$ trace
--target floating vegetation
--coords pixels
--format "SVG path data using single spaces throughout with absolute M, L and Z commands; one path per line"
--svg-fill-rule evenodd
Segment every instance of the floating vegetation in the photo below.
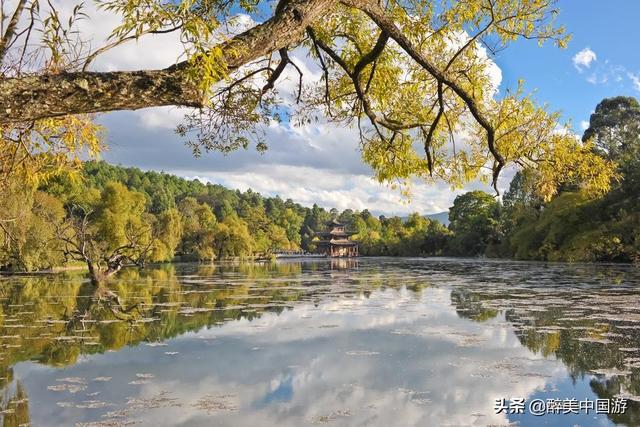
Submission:
M 75 405 L 75 408 L 82 409 L 90 409 L 103 408 L 109 406 L 113 406 L 113 404 L 109 404 L 105 402 L 96 400 L 88 400 Z
M 351 412 L 348 408 L 347 410 L 338 410 L 326 415 L 322 415 L 314 417 L 311 421 L 314 424 L 325 424 L 334 421 L 339 418 L 348 417 L 352 416 Z
M 47 390 L 59 392 L 62 391 L 67 391 L 70 393 L 74 394 L 87 389 L 86 385 L 73 384 L 65 383 L 64 384 L 60 384 L 47 386 Z
M 119 410 L 109 411 L 102 415 L 103 418 L 115 419 L 116 418 L 125 418 L 129 416 L 131 411 L 127 409 L 122 409 L 124 410 Z
M 79 377 L 66 377 L 68 378 L 64 378 L 56 379 L 56 381 L 77 384 L 86 384 L 87 382 L 85 378 Z
M 620 370 L 614 367 L 614 368 L 603 369 L 599 369 L 591 370 L 590 372 L 597 375 L 604 376 L 609 378 L 613 377 L 617 377 L 631 375 L 631 371 L 625 370 Z
M 429 391 L 417 391 L 403 388 L 399 388 L 398 391 L 408 396 L 410 401 L 417 404 L 425 404 L 430 402 L 431 400 L 430 396 L 431 392 Z
M 127 400 L 128 410 L 144 410 L 173 407 L 181 407 L 182 405 L 178 398 L 171 397 L 171 393 L 167 391 L 162 391 L 148 398 L 141 398 L 129 397 Z
M 214 310 L 214 308 L 207 308 L 189 307 L 185 307 L 178 311 L 178 314 L 187 315 L 191 315 L 197 313 L 199 313 L 210 312 Z
M 346 354 L 350 356 L 365 356 L 378 355 L 381 353 L 374 351 L 359 350 L 356 350 L 352 351 L 348 351 L 344 354 Z
M 164 347 L 168 346 L 168 344 L 164 342 L 148 342 L 144 345 L 151 347 Z
M 428 396 L 429 396 L 430 392 L 415 392 L 411 394 L 411 400 L 413 403 L 422 404 L 426 404 L 432 401 L 431 400 Z
M 150 379 L 155 377 L 155 375 L 148 373 L 136 373 L 136 377 L 139 378 L 146 379 Z
M 411 335 L 415 336 L 420 335 L 417 331 L 415 331 L 408 329 L 395 329 L 389 332 L 392 334 L 397 335 Z
M 75 403 L 73 402 L 57 402 L 56 405 L 63 408 L 71 408 L 75 407 Z
M 161 318 L 157 317 L 151 317 L 147 318 L 144 318 L 136 319 L 135 322 L 137 324 L 151 323 L 156 322 L 161 320 Z
M 576 340 L 583 342 L 593 343 L 602 344 L 609 344 L 613 343 L 613 341 L 605 338 L 589 337 L 581 337 Z
M 209 415 L 221 412 L 237 411 L 238 407 L 235 401 L 237 397 L 234 395 L 227 394 L 229 395 L 207 395 L 202 397 L 191 405 L 196 409 L 204 411 Z
M 101 420 L 99 421 L 83 422 L 75 423 L 75 427 L 123 427 L 138 424 L 140 423 L 140 421 L 130 420 Z

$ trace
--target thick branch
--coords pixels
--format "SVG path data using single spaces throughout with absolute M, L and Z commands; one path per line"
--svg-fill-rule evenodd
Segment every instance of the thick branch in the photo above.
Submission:
M 493 168 L 493 181 L 494 189 L 497 185 L 497 179 L 501 170 L 505 164 L 505 160 L 497 150 L 495 146 L 495 130 L 489 121 L 481 111 L 476 101 L 459 85 L 454 81 L 450 79 L 416 48 L 396 24 L 375 1 L 369 0 L 343 0 L 343 3 L 363 11 L 385 32 L 414 60 L 435 78 L 438 82 L 450 87 L 453 92 L 464 101 L 475 120 L 484 128 L 487 134 L 487 143 L 489 150 L 496 161 Z
M 198 107 L 204 106 L 205 100 L 196 83 L 189 79 L 188 72 L 189 63 L 184 61 L 166 69 L 128 72 L 80 72 L 0 79 L 0 124 L 67 115 L 122 110 L 133 110 L 142 108 L 168 105 Z M 324 16 L 338 0 L 291 0 L 270 19 L 219 45 L 225 68 L 231 72 L 248 63 L 286 46 L 300 42 L 304 36 L 306 27 Z
M 438 112 L 425 137 L 424 147 L 427 158 L 429 171 L 432 177 L 433 171 L 433 159 L 431 153 L 432 140 L 434 133 L 445 110 L 444 106 L 443 91 L 442 83 L 438 83 L 438 103 L 439 107 Z
M 0 41 L 0 63 L 2 63 L 8 49 L 15 35 L 18 23 L 19 23 L 20 17 L 23 11 L 26 6 L 27 0 L 20 0 L 10 20 L 5 33 Z
M 372 125 L 381 139 L 386 141 L 386 138 L 378 126 L 379 125 L 394 132 L 398 132 L 404 130 L 418 127 L 422 124 L 417 123 L 405 124 L 393 121 L 385 117 L 377 115 L 373 109 L 366 95 L 366 90 L 363 91 L 360 78 L 363 70 L 370 64 L 376 61 L 378 57 L 382 54 L 388 40 L 388 37 L 383 30 L 372 50 L 361 58 L 352 70 L 341 56 L 329 46 L 325 43 L 318 39 L 313 28 L 309 27 L 307 31 L 316 48 L 325 52 L 345 73 L 352 81 L 356 95 L 365 114 L 369 119 Z
M 290 59 L 288 55 L 288 50 L 285 48 L 281 48 L 279 51 L 281 59 L 280 63 L 277 66 L 262 89 L 262 94 L 264 94 L 268 91 L 274 88 L 276 82 L 280 77 L 286 68 L 286 66 L 290 63 Z

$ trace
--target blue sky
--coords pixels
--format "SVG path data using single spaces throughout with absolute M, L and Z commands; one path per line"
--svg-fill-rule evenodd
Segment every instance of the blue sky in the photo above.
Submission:
M 640 2 L 633 0 L 559 0 L 560 11 L 559 20 L 573 36 L 567 49 L 559 49 L 549 43 L 540 48 L 534 41 L 519 41 L 497 55 L 495 60 L 504 73 L 501 89 L 507 86 L 515 87 L 519 78 L 524 79 L 527 91 L 536 90 L 536 99 L 542 103 L 547 102 L 553 110 L 562 110 L 564 119 L 572 119 L 575 131 L 580 131 L 580 121 L 588 121 L 590 113 L 603 98 L 620 95 L 640 96 L 639 88 L 635 88 L 628 72 L 640 76 L 640 56 L 637 51 L 640 40 Z M 596 55 L 596 59 L 580 73 L 571 60 L 578 52 L 589 47 Z M 595 77 L 596 84 L 587 80 Z M 619 76 L 622 80 L 616 81 Z
M 372 171 L 360 159 L 357 131 L 325 123 L 311 124 L 296 128 L 287 123 L 270 128 L 267 133 L 268 151 L 261 155 L 252 150 L 242 150 L 225 156 L 219 153 L 206 153 L 197 160 L 173 130 L 182 119 L 185 110 L 171 107 L 105 114 L 100 120 L 106 125 L 109 151 L 104 154 L 104 159 L 113 163 L 168 172 L 189 178 L 197 178 L 244 191 L 249 188 L 264 194 L 277 195 L 307 205 L 315 203 L 328 208 L 368 210 L 385 215 L 405 215 L 410 212 L 433 213 L 447 211 L 456 196 L 468 190 L 477 189 L 493 192 L 488 185 L 475 182 L 454 191 L 446 184 L 417 182 L 410 200 L 403 198 L 397 191 L 379 184 L 372 179 Z M 640 96 L 640 57 L 636 54 L 640 33 L 640 0 L 559 0 L 560 15 L 559 20 L 573 36 L 567 49 L 559 49 L 549 43 L 540 48 L 535 41 L 520 40 L 512 44 L 493 58 L 502 73 L 501 90 L 516 87 L 518 79 L 525 80 L 525 90 L 534 91 L 537 102 L 549 104 L 550 109 L 563 112 L 563 119 L 572 121 L 575 132 L 580 134 L 595 107 L 603 98 L 617 95 Z M 161 68 L 171 65 L 180 54 L 182 47 L 173 35 L 153 36 L 136 44 L 123 45 L 101 57 L 94 65 L 99 70 L 120 69 Z M 96 39 L 103 38 L 118 22 L 118 17 L 103 15 L 90 21 Z M 294 59 L 305 69 L 305 76 L 320 75 L 303 53 Z M 513 171 L 504 174 L 499 184 L 502 190 L 507 189 Z M 296 88 L 297 76 L 292 77 L 280 83 Z

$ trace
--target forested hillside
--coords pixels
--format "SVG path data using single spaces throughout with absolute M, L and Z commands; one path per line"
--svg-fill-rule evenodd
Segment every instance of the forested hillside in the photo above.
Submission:
M 449 231 L 439 223 L 414 214 L 404 221 L 399 217 L 374 217 L 366 209 L 362 212 L 327 210 L 317 206 L 308 207 L 277 197 L 264 197 L 250 190 L 243 192 L 230 190 L 220 185 L 188 180 L 169 174 L 123 167 L 92 161 L 83 164 L 81 176 L 63 176 L 54 178 L 35 192 L 17 198 L 10 205 L 17 220 L 3 226 L 5 242 L 0 253 L 0 264 L 5 269 L 30 271 L 64 265 L 75 260 L 109 276 L 127 263 L 163 262 L 175 260 L 202 261 L 238 257 L 267 256 L 277 250 L 296 250 L 313 251 L 315 231 L 323 230 L 330 219 L 337 218 L 358 234 L 353 237 L 361 242 L 360 252 L 365 255 L 433 255 L 442 254 Z

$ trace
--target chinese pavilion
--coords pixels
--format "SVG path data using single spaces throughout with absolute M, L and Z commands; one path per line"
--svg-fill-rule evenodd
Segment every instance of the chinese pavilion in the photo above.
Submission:
M 349 237 L 355 233 L 345 231 L 345 225 L 335 220 L 333 220 L 328 223 L 328 231 L 315 233 L 321 239 L 317 244 L 317 251 L 331 257 L 354 257 L 358 256 L 358 246 L 357 242 L 349 240 Z

